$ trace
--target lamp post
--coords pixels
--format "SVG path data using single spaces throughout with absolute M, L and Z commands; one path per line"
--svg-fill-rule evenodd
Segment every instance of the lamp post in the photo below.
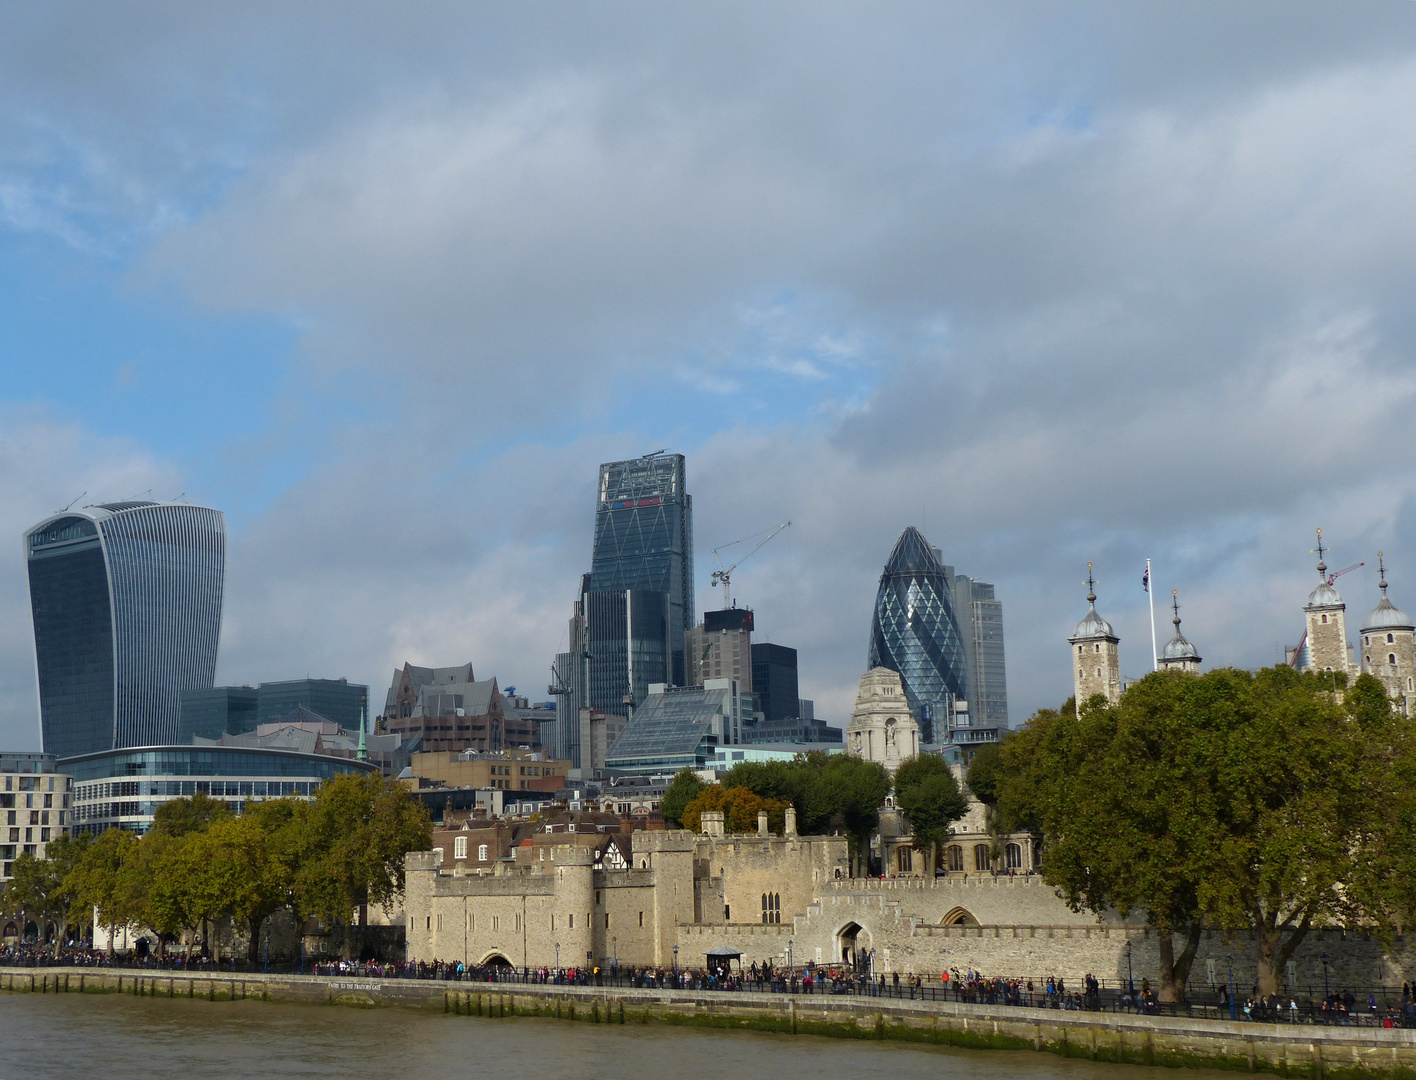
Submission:
M 1228 965 L 1228 989 L 1231 1020 L 1237 1019 L 1237 1007 L 1235 999 L 1235 991 L 1233 970 L 1232 963 L 1233 959 L 1232 954 L 1226 957 Z
M 555 955 L 555 980 L 558 984 L 560 980 L 560 965 L 559 958 L 560 944 L 558 941 L 554 943 Z
M 616 977 L 618 973 L 617 946 L 617 936 L 612 936 L 612 972 Z
M 1327 1000 L 1330 994 L 1329 984 L 1328 961 L 1328 954 L 1324 953 L 1320 955 L 1323 966 L 1324 978 L 1324 999 Z
M 788 975 L 789 979 L 794 974 L 793 951 L 793 942 L 790 938 L 787 944 L 787 955 Z
M 1132 955 L 1132 943 L 1128 938 L 1127 945 L 1128 975 L 1128 991 L 1134 1000 L 1134 985 Z
M 673 947 L 673 958 L 675 982 L 677 986 L 678 974 L 678 959 L 679 947 L 677 943 Z

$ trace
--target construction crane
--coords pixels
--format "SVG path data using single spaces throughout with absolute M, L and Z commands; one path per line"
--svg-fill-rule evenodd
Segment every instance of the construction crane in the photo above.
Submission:
M 724 566 L 719 552 L 727 548 L 752 540 L 753 535 L 713 549 L 713 554 L 719 568 L 711 573 L 711 585 L 717 587 L 720 583 L 724 588 L 726 596 L 730 587 L 731 575 L 735 569 L 759 550 L 782 530 L 791 525 L 789 520 L 773 529 L 748 552 L 729 566 Z
M 1332 586 L 1337 578 L 1365 566 L 1365 562 L 1360 562 L 1341 570 L 1330 574 L 1326 578 L 1327 585 Z

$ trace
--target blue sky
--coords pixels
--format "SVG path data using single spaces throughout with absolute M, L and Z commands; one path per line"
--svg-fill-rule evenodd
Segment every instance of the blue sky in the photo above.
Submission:
M 33 655 L 19 533 L 71 499 L 184 495 L 227 512 L 231 549 L 219 680 L 345 675 L 381 687 L 393 665 L 464 663 L 526 689 L 543 683 L 590 549 L 595 464 L 665 446 L 686 453 L 696 506 L 700 605 L 710 604 L 711 548 L 791 518 L 795 524 L 734 576 L 763 633 L 801 650 L 803 691 L 829 720 L 845 720 L 861 670 L 877 574 L 902 528 L 920 524 L 960 570 L 995 583 L 1004 602 L 1013 721 L 1069 693 L 1064 637 L 1082 613 L 1086 562 L 1096 563 L 1103 612 L 1119 627 L 1126 675 L 1149 668 L 1141 567 L 1152 556 L 1161 595 L 1180 589 L 1186 631 L 1211 664 L 1263 665 L 1298 637 L 1319 524 L 1343 566 L 1387 551 L 1396 603 L 1416 604 L 1416 537 L 1408 435 L 1415 391 L 1411 187 L 1416 164 L 1416 6 L 1409 4 L 724 4 L 703 12 L 632 4 L 538 6 L 254 4 L 236 13 L 151 0 L 119 11 L 65 3 L 13 5 L 0 53 L 0 521 L 15 539 L 0 559 L 0 742 L 37 745 Z M 1366 570 L 1343 579 L 1358 616 L 1377 601 Z

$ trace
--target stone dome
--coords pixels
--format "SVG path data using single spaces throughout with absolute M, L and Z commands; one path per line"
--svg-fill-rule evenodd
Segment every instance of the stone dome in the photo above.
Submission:
M 1088 613 L 1077 625 L 1069 640 L 1074 641 L 1101 637 L 1114 639 L 1115 635 L 1110 623 L 1098 614 L 1093 603 Z
M 1414 630 L 1416 626 L 1405 612 L 1391 604 L 1384 594 L 1377 607 L 1370 612 L 1363 624 L 1360 632 L 1398 630 Z
M 1163 648 L 1160 659 L 1164 661 L 1191 660 L 1200 660 L 1196 647 L 1184 637 L 1177 629 L 1176 633 Z
M 1342 606 L 1343 602 L 1336 589 L 1323 580 L 1309 595 L 1305 608 L 1310 609 Z

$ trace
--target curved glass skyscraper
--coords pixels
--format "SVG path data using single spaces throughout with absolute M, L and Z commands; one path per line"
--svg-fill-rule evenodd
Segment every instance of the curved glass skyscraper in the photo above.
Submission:
M 918 529 L 910 526 L 900 535 L 880 578 L 868 653 L 868 668 L 883 667 L 899 672 L 910 707 L 926 741 L 930 741 L 931 720 L 944 714 L 944 706 L 954 698 L 968 698 L 968 687 L 966 651 L 942 563 Z
M 64 757 L 123 747 L 176 743 L 181 691 L 213 687 L 222 607 L 225 547 L 224 517 L 219 511 L 185 504 L 131 501 L 91 506 L 53 516 L 28 531 L 24 537 L 34 628 L 44 751 Z

